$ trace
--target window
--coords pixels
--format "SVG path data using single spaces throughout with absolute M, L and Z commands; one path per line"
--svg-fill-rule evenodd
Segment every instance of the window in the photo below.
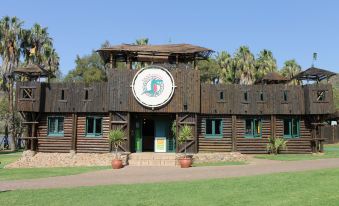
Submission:
M 320 91 L 317 91 L 317 101 L 325 101 L 326 99 L 326 91 L 322 90 L 318 90 Z
M 300 121 L 298 119 L 292 118 L 290 119 L 284 119 L 284 137 L 287 138 L 299 138 L 300 136 Z
M 48 117 L 48 136 L 63 136 L 64 134 L 64 117 Z
M 261 91 L 259 93 L 259 99 L 260 101 L 264 101 L 264 93 L 265 92 Z
M 283 101 L 286 102 L 288 101 L 288 92 L 289 91 L 285 90 L 283 92 Z
M 248 91 L 245 91 L 243 95 L 244 95 L 243 98 L 244 96 L 244 101 L 246 101 L 247 103 L 248 99 Z
M 102 117 L 87 117 L 86 122 L 86 136 L 89 137 L 97 137 L 102 136 Z
M 89 94 L 87 93 L 89 93 L 87 89 L 85 91 L 85 100 L 88 100 L 89 98 Z
M 222 120 L 220 119 L 206 119 L 206 137 L 209 138 L 222 138 Z
M 219 94 L 219 98 L 220 100 L 224 100 L 224 92 L 222 90 Z
M 22 99 L 34 99 L 33 93 L 33 89 L 31 88 L 25 88 L 21 90 L 21 95 Z
M 65 100 L 65 95 L 64 92 L 65 94 L 64 90 L 61 90 L 61 100 Z
M 260 119 L 246 119 L 245 122 L 245 137 L 250 138 L 258 138 L 262 136 L 262 123 Z

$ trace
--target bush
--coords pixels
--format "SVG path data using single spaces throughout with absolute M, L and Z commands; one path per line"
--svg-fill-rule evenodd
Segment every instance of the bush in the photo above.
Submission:
M 285 149 L 287 149 L 287 146 L 286 145 L 288 141 L 283 139 L 284 138 L 280 138 L 270 137 L 269 139 L 269 143 L 267 143 L 267 151 L 271 154 L 275 154 L 275 155 L 280 153 L 280 150 Z

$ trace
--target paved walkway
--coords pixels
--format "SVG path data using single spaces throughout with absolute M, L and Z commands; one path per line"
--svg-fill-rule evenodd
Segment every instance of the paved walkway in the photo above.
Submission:
M 339 158 L 331 159 L 313 160 L 289 162 L 253 159 L 250 164 L 246 165 L 198 167 L 183 169 L 176 167 L 134 167 L 130 166 L 119 170 L 104 170 L 86 173 L 75 175 L 26 180 L 4 181 L 0 181 L 0 191 L 23 189 L 54 188 L 65 188 L 84 186 L 86 186 L 121 184 L 147 183 L 176 181 L 221 178 L 246 176 L 284 172 L 301 171 L 329 168 L 339 168 Z

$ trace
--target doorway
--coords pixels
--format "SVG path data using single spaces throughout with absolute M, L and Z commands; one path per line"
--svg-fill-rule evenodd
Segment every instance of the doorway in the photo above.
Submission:
M 142 152 L 154 152 L 154 147 L 155 133 L 154 120 L 152 119 L 144 118 L 142 124 Z

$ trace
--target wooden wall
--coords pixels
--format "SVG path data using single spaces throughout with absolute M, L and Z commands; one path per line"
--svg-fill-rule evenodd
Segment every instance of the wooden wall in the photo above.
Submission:
M 305 114 L 304 97 L 304 89 L 300 86 L 276 85 L 252 85 L 248 86 L 244 85 L 221 85 L 201 84 L 201 113 L 206 114 L 228 114 L 251 115 L 285 114 Z M 284 101 L 283 97 L 284 91 L 287 91 L 288 96 L 288 100 Z M 245 101 L 244 96 L 245 91 L 248 96 L 248 101 Z M 224 99 L 220 100 L 220 92 L 223 92 Z M 263 102 L 260 98 L 261 91 L 263 94 Z
M 40 103 L 44 102 L 39 100 L 42 98 L 41 97 L 41 84 L 36 82 L 18 82 L 16 86 L 17 86 L 16 95 L 16 102 L 17 110 L 20 111 L 24 111 L 37 112 L 41 111 L 41 107 Z M 33 99 L 23 99 L 22 96 L 22 90 L 25 88 L 29 88 L 33 90 Z
M 61 113 L 56 114 L 43 114 L 40 118 L 39 123 L 37 127 L 37 131 L 38 143 L 37 150 L 40 152 L 58 152 L 67 153 L 71 150 L 72 134 L 72 118 L 71 114 L 63 113 Z M 49 116 L 63 116 L 64 118 L 64 135 L 63 137 L 57 136 L 48 136 L 48 132 L 47 129 L 48 125 L 47 118 Z
M 176 86 L 174 94 L 172 98 L 164 107 L 153 109 L 145 107 L 138 103 L 133 94 L 130 86 L 132 83 L 133 78 L 137 71 L 138 70 L 114 70 L 113 75 L 108 81 L 109 95 L 109 110 L 112 111 L 147 112 L 154 113 L 152 112 L 167 113 L 176 113 L 180 112 L 191 113 L 198 113 L 200 110 L 200 72 L 196 70 L 188 69 L 172 69 L 174 70 L 169 70 L 173 76 Z M 188 105 L 186 107 L 187 109 L 184 108 L 184 105 Z
M 335 112 L 335 110 L 333 102 L 333 93 L 332 86 L 329 84 L 316 84 L 312 85 L 308 85 L 304 86 L 305 102 L 306 114 L 330 114 Z M 317 92 L 319 91 L 324 91 L 325 93 L 325 100 L 323 101 L 318 101 L 317 98 Z
M 201 152 L 228 152 L 232 151 L 232 121 L 231 116 L 211 115 L 204 115 L 198 117 L 198 134 L 199 144 L 198 142 L 199 147 L 198 151 Z M 206 118 L 211 118 L 222 119 L 223 129 L 222 134 L 222 138 L 206 138 Z
M 271 135 L 271 120 L 269 116 L 262 116 L 258 117 L 252 116 L 237 116 L 236 125 L 236 148 L 237 152 L 254 154 L 267 153 L 266 148 L 266 144 L 268 143 L 268 139 Z M 246 138 L 244 137 L 245 133 L 245 120 L 248 118 L 260 118 L 262 122 L 262 137 L 260 138 Z
M 86 137 L 86 114 L 79 114 L 77 118 L 77 135 L 76 148 L 77 152 L 82 153 L 87 153 L 91 152 L 102 153 L 109 152 L 110 148 L 108 140 L 108 135 L 110 124 L 109 115 L 107 114 L 100 114 L 94 115 L 97 116 L 102 116 L 103 118 L 102 128 L 103 130 L 103 136 L 101 137 Z M 91 116 L 94 116 L 92 113 Z
M 300 119 L 300 137 L 298 138 L 291 138 L 287 139 L 288 141 L 287 146 L 287 150 L 283 151 L 280 152 L 282 153 L 308 153 L 312 152 L 311 141 L 312 137 L 311 136 L 311 127 L 310 122 L 309 122 L 304 118 L 300 116 L 293 116 L 296 118 Z M 283 121 L 286 116 L 278 116 L 276 119 L 276 137 L 278 137 L 282 138 L 283 136 Z

